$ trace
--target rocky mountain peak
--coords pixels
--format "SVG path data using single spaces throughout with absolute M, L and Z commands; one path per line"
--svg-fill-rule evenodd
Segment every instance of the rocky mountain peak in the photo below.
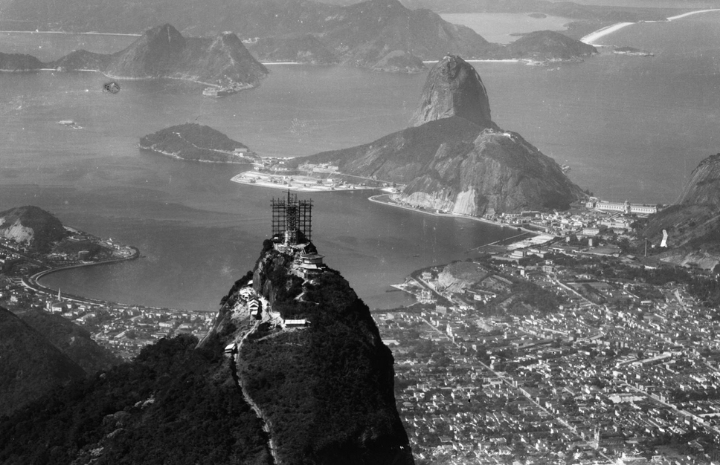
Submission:
M 160 46 L 168 46 L 174 48 L 182 48 L 185 44 L 185 39 L 177 29 L 170 24 L 165 24 L 154 27 L 146 31 L 143 36 L 149 44 Z
M 455 55 L 445 55 L 430 71 L 423 90 L 420 105 L 411 121 L 411 125 L 419 126 L 428 122 L 450 117 L 457 116 L 464 118 L 482 127 L 494 127 L 491 118 L 489 100 L 485 87 L 475 68 L 460 57 Z

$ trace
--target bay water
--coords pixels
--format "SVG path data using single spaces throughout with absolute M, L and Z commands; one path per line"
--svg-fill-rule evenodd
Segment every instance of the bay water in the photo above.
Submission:
M 102 93 L 106 78 L 99 74 L 46 72 L 0 75 L 0 120 L 5 134 L 0 149 L 0 210 L 31 203 L 53 212 L 66 224 L 140 248 L 145 258 L 123 264 L 86 268 L 49 275 L 42 283 L 68 292 L 127 303 L 212 310 L 234 281 L 252 267 L 270 230 L 270 200 L 283 191 L 231 183 L 230 178 L 247 167 L 187 162 L 137 150 L 138 138 L 169 126 L 193 121 L 211 126 L 266 156 L 298 156 L 365 143 L 407 126 L 419 98 L 426 75 L 391 75 L 345 67 L 273 66 L 260 87 L 218 100 L 201 96 L 201 85 L 176 81 L 120 81 L 120 94 Z M 672 22 L 631 26 L 602 39 L 607 43 L 645 47 L 656 53 L 652 59 L 603 54 L 579 64 L 538 67 L 501 63 L 475 63 L 488 91 L 494 120 L 504 129 L 516 131 L 556 161 L 569 164 L 572 181 L 606 199 L 653 203 L 674 201 L 689 174 L 701 159 L 718 151 L 720 107 L 717 15 L 707 14 Z M 366 191 L 311 194 L 314 201 L 313 239 L 329 265 L 340 270 L 370 307 L 387 307 L 409 302 L 400 292 L 385 292 L 413 269 L 468 257 L 469 249 L 516 233 L 466 219 L 440 218 L 371 203 Z M 38 47 L 26 34 L 0 34 L 0 51 L 31 52 Z M 74 47 L 73 40 L 93 40 L 87 36 L 66 35 L 58 39 L 60 54 L 44 48 L 45 59 L 56 58 Z M 105 52 L 117 50 L 127 38 L 104 39 Z M 73 130 L 56 122 L 72 118 L 82 129 Z

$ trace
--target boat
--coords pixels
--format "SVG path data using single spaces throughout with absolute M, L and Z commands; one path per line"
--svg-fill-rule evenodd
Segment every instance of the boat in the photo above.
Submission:
M 56 123 L 58 124 L 75 129 L 81 129 L 82 127 L 77 124 L 74 120 L 61 120 Z
M 564 174 L 570 171 L 571 169 L 569 165 L 565 164 L 561 166 L 561 169 Z

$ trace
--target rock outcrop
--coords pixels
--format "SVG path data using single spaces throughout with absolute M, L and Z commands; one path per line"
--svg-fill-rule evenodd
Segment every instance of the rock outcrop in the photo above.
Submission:
M 459 116 L 483 128 L 493 126 L 491 119 L 489 99 L 484 85 L 479 75 L 473 66 L 457 56 L 447 55 L 431 69 L 422 92 L 420 105 L 411 122 L 412 126 L 419 126 L 428 122 L 453 116 Z
M 65 237 L 67 233 L 62 224 L 56 217 L 46 211 L 34 206 L 23 206 L 0 212 L 0 235 L 32 250 L 45 253 L 49 252 L 53 244 Z
M 459 57 L 450 55 L 444 58 L 430 71 L 419 108 L 411 122 L 414 126 L 358 147 L 321 153 L 301 160 L 304 162 L 331 162 L 338 165 L 341 172 L 391 182 L 407 184 L 402 194 L 397 194 L 394 200 L 417 207 L 451 213 L 476 216 L 526 210 L 566 209 L 571 202 L 583 196 L 581 190 L 566 177 L 558 164 L 516 133 L 502 130 L 492 121 L 487 93 L 479 76 L 472 66 Z
M 671 261 L 679 263 L 701 263 L 711 269 L 720 259 L 720 153 L 704 159 L 692 173 L 689 180 L 675 204 L 651 216 L 644 234 L 654 243 L 660 244 L 664 229 L 668 235 L 667 246 L 674 250 L 666 253 Z
M 286 464 L 410 465 L 414 463 L 406 433 L 399 418 L 394 395 L 394 374 L 392 353 L 384 344 L 367 306 L 359 299 L 346 280 L 336 271 L 322 267 L 306 279 L 299 277 L 297 263 L 301 249 L 317 258 L 313 244 L 281 251 L 268 239 L 263 251 L 252 272 L 236 282 L 222 303 L 215 325 L 207 340 L 218 338 L 231 349 L 237 369 L 238 381 L 247 397 L 266 426 L 275 462 Z

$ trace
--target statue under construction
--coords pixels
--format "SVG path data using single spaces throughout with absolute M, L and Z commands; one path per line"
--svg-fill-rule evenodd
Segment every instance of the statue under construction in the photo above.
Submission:
M 292 194 L 288 190 L 286 198 L 272 198 L 272 236 L 274 241 L 278 241 L 290 246 L 311 241 L 312 229 L 312 200 L 298 200 L 296 194 Z
M 292 270 L 295 275 L 305 279 L 311 279 L 326 270 L 327 266 L 323 264 L 323 256 L 317 254 L 317 250 L 311 241 L 312 235 L 312 200 L 298 200 L 296 194 L 291 194 L 288 190 L 286 198 L 272 198 L 272 239 L 274 249 L 285 254 L 292 255 L 294 259 Z

